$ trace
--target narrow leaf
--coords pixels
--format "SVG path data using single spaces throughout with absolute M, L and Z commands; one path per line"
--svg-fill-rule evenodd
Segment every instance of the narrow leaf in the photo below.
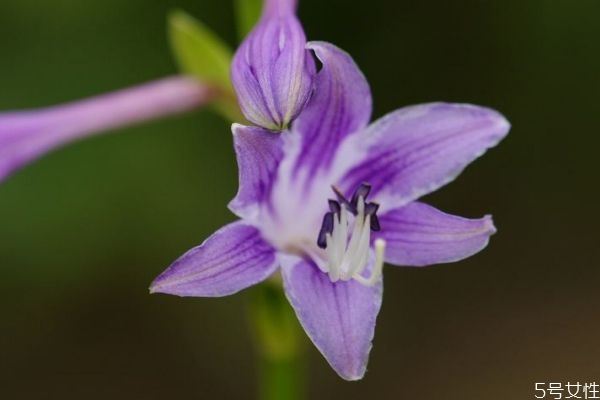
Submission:
M 202 81 L 215 87 L 222 94 L 217 97 L 213 104 L 217 111 L 221 113 L 226 118 L 233 121 L 243 121 L 230 80 L 229 74 L 232 55 L 232 51 L 229 47 L 219 36 L 198 20 L 181 10 L 175 10 L 168 16 L 168 34 L 171 47 L 177 62 L 182 72 L 197 77 Z
M 228 45 L 206 26 L 198 20 L 181 10 L 176 10 L 169 15 L 169 38 L 172 49 L 182 71 L 196 76 L 207 82 L 223 87 L 229 86 L 229 69 L 232 57 L 232 52 Z

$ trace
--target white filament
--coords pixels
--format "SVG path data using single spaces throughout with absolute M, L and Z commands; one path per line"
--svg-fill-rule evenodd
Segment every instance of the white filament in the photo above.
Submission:
M 375 263 L 368 279 L 363 274 L 369 263 L 370 237 L 370 215 L 364 215 L 365 208 L 364 199 L 360 196 L 357 206 L 357 213 L 350 238 L 348 238 L 350 221 L 349 223 L 349 211 L 342 205 L 339 219 L 335 216 L 333 231 L 326 236 L 326 251 L 328 260 L 326 270 L 332 282 L 354 279 L 362 284 L 370 286 L 376 284 L 381 276 L 384 262 L 383 258 L 385 250 L 385 241 L 381 239 L 375 240 Z

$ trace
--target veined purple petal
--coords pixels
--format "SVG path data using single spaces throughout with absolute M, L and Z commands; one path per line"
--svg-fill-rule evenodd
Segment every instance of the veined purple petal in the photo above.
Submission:
M 372 287 L 365 286 L 353 280 L 349 281 L 332 283 L 328 276 L 311 263 L 293 257 L 286 260 L 282 259 L 282 272 L 286 294 L 307 334 L 337 373 L 346 380 L 358 380 L 364 376 L 374 334 L 376 319 L 381 306 L 383 290 L 382 282 Z
M 73 103 L 36 110 L 11 112 L 0 114 L 0 181 L 14 171 L 57 147 L 64 145 L 72 141 L 104 131 L 189 110 L 207 103 L 213 96 L 212 89 L 191 78 L 181 76 L 166 78 L 158 81 Z
M 369 182 L 373 188 L 371 196 L 381 203 L 382 209 L 387 209 L 399 207 L 435 190 L 454 179 L 465 167 L 506 136 L 510 127 L 508 121 L 499 113 L 490 109 L 471 105 L 435 103 L 403 108 L 385 116 L 359 135 L 353 138 L 355 147 L 364 149 L 364 160 L 350 170 L 342 181 L 343 188 L 349 192 L 363 182 Z
M 323 65 L 315 80 L 315 91 L 305 109 L 294 123 L 292 129 L 302 136 L 302 150 L 297 162 L 297 167 L 306 167 L 313 172 L 321 168 L 330 166 L 339 145 L 346 136 L 364 128 L 370 120 L 372 108 L 372 101 L 370 89 L 366 79 L 349 54 L 329 43 L 323 42 L 310 42 L 307 47 L 315 52 L 317 57 Z
M 190 250 L 177 260 L 154 281 L 150 288 L 151 293 L 162 293 L 183 296 L 210 297 L 217 297 L 229 295 L 263 281 L 271 275 L 278 267 L 274 249 L 262 239 L 257 229 L 239 221 L 225 226 L 212 235 L 201 245 Z
M 294 13 L 296 2 L 289 0 L 271 0 L 266 3 L 261 20 L 236 51 L 232 64 L 231 76 L 241 109 L 248 120 L 267 129 L 280 130 L 286 127 L 301 111 L 309 97 L 312 87 L 312 80 L 315 70 L 314 61 L 305 48 L 306 38 L 302 27 Z
M 283 15 L 293 13 L 295 13 L 297 6 L 297 0 L 265 0 L 263 7 L 263 15 L 269 16 L 278 15 Z
M 274 181 L 278 165 L 283 156 L 283 144 L 281 136 L 261 128 L 243 126 L 235 123 L 232 127 L 234 138 L 234 145 L 237 157 L 239 176 L 239 189 L 235 198 L 230 202 L 229 207 L 237 216 L 247 219 L 256 218 L 261 203 L 267 199 Z
M 391 210 L 380 217 L 382 231 L 373 233 L 373 240 L 381 238 L 387 241 L 385 257 L 386 262 L 401 266 L 425 266 L 434 264 L 455 262 L 473 255 L 485 248 L 490 238 L 496 231 L 492 219 L 489 215 L 479 219 L 469 219 L 444 213 L 426 204 L 418 202 L 414 202 L 400 208 Z

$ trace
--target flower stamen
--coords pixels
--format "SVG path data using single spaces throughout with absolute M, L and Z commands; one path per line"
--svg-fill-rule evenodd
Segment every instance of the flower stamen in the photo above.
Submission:
M 369 264 L 371 240 L 370 230 L 377 231 L 381 229 L 376 214 L 379 205 L 375 203 L 366 203 L 366 197 L 369 193 L 371 188 L 369 184 L 361 184 L 349 202 L 334 186 L 334 190 L 339 201 L 329 200 L 330 211 L 325 215 L 318 239 L 317 244 L 326 251 L 327 263 L 322 269 L 328 274 L 332 282 L 343 281 L 354 279 L 362 284 L 371 286 L 377 283 L 382 274 L 383 260 L 385 249 L 385 240 L 377 239 L 374 244 L 375 250 L 375 261 L 369 277 L 365 277 L 364 273 Z M 353 215 L 353 226 L 351 227 L 350 215 Z
M 375 249 L 375 262 L 370 277 L 366 278 L 359 274 L 354 276 L 353 278 L 360 283 L 367 286 L 372 286 L 376 284 L 382 275 L 382 273 L 384 262 L 384 257 L 386 244 L 385 240 L 381 239 L 376 239 L 374 243 Z

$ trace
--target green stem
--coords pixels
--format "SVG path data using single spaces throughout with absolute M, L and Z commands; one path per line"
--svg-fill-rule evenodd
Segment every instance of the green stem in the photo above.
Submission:
M 256 344 L 260 365 L 260 371 L 259 400 L 301 400 L 305 397 L 304 386 L 304 374 L 305 370 L 302 356 L 301 331 L 293 311 L 284 295 L 280 282 L 270 281 L 260 285 L 252 291 L 252 297 L 250 307 L 250 315 L 256 340 Z

